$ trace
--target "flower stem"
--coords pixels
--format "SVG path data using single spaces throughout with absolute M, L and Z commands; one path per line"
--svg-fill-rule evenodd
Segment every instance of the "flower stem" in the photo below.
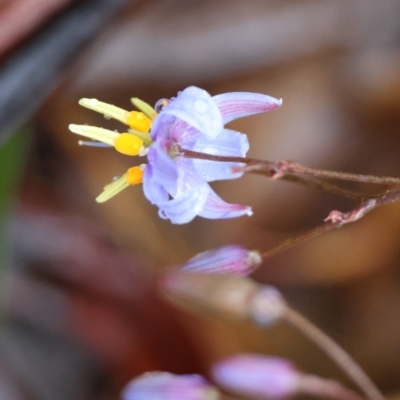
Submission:
M 300 389 L 301 393 L 311 395 L 316 397 L 337 400 L 365 400 L 365 398 L 341 385 L 340 383 L 333 380 L 324 379 L 314 375 L 303 375 L 300 379 Z
M 296 237 L 285 240 L 275 247 L 261 254 L 263 260 L 282 252 L 304 241 L 336 228 L 338 228 L 346 224 L 354 222 L 361 218 L 377 207 L 387 204 L 395 202 L 400 200 L 400 188 L 390 190 L 361 200 L 357 207 L 348 212 L 343 212 L 336 210 L 331 211 L 325 220 L 325 224 L 319 226 L 303 233 Z
M 292 247 L 304 241 L 323 233 L 341 225 L 337 222 L 329 221 L 324 224 L 303 233 L 296 237 L 287 239 L 283 241 L 277 246 L 261 254 L 262 259 L 264 260 L 268 258 L 284 251 L 287 249 Z
M 336 179 L 340 180 L 360 182 L 366 183 L 388 185 L 400 185 L 400 178 L 388 177 L 382 177 L 371 175 L 367 175 L 348 173 L 344 172 L 332 171 L 320 169 L 315 169 L 304 166 L 299 163 L 295 161 L 288 160 L 279 162 L 280 165 L 277 172 L 285 174 L 289 173 L 310 175 L 325 178 Z
M 317 177 L 359 182 L 386 185 L 400 185 L 400 178 L 388 177 L 383 177 L 371 175 L 366 175 L 310 168 L 292 160 L 285 160 L 277 162 L 241 157 L 220 156 L 203 153 L 180 148 L 180 154 L 188 158 L 192 158 L 223 162 L 245 163 L 244 172 L 264 172 L 273 179 L 280 179 L 288 174 L 293 174 L 308 175 Z
M 288 305 L 282 318 L 288 323 L 300 331 L 324 351 L 358 386 L 369 399 L 374 400 L 384 400 L 384 396 L 362 369 L 348 353 L 326 334 L 303 316 Z

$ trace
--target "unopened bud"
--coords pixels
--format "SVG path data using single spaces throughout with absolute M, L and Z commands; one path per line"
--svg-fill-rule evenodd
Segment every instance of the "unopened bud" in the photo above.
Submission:
M 261 264 L 262 259 L 257 251 L 250 251 L 239 245 L 230 245 L 221 248 L 207 251 L 199 254 L 189 260 L 182 268 L 182 270 L 189 271 L 220 274 L 231 274 L 241 276 L 248 275 Z
M 122 400 L 199 400 L 218 400 L 220 397 L 218 391 L 199 375 L 176 375 L 165 372 L 153 372 L 143 374 L 130 382 L 125 388 L 122 393 Z
M 284 299 L 279 290 L 272 286 L 268 285 L 262 285 L 259 290 L 257 294 L 253 297 L 249 306 L 252 320 L 260 325 L 270 325 L 282 317 L 286 309 L 286 303 Z
M 275 399 L 279 399 L 286 398 L 295 394 L 299 391 L 299 383 L 301 375 L 290 362 L 282 358 L 248 354 L 241 354 L 224 359 L 213 366 L 212 371 L 212 376 L 216 383 L 228 391 L 248 397 Z
M 259 285 L 248 278 L 229 275 L 217 275 L 174 270 L 164 274 L 160 281 L 160 285 L 166 294 L 174 300 L 178 300 L 179 304 L 184 305 L 191 305 L 198 306 L 204 310 L 219 313 L 227 317 L 234 319 L 250 319 L 257 323 L 265 325 L 274 321 L 280 317 L 285 303 L 277 303 L 278 295 L 276 289 Z

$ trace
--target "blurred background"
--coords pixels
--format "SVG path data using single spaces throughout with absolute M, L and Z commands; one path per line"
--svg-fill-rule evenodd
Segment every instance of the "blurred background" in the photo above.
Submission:
M 202 87 L 213 95 L 231 91 L 254 91 L 284 99 L 282 108 L 277 111 L 235 121 L 230 127 L 248 134 L 251 146 L 249 156 L 271 160 L 294 159 L 312 167 L 378 175 L 400 176 L 400 4 L 399 0 L 295 1 L 259 0 L 155 0 L 0 0 L 0 247 L 2 316 L 0 326 L 0 399 L 5 400 L 118 400 L 120 390 L 129 379 L 147 370 L 165 370 L 177 373 L 206 373 L 214 361 L 233 353 L 247 351 L 289 357 L 303 370 L 349 382 L 318 349 L 286 326 L 278 325 L 266 331 L 247 324 L 229 323 L 210 316 L 189 314 L 170 305 L 157 293 L 153 275 L 167 266 L 180 264 L 201 251 L 235 243 L 262 250 L 320 224 L 332 209 L 346 211 L 355 205 L 350 201 L 312 189 L 253 175 L 212 185 L 225 200 L 251 205 L 255 215 L 233 220 L 200 220 L 177 227 L 159 218 L 156 209 L 147 202 L 140 186 L 130 188 L 103 205 L 93 201 L 107 183 L 130 167 L 133 160 L 111 150 L 80 147 L 67 128 L 69 122 L 123 129 L 100 115 L 78 106 L 80 97 L 95 98 L 129 109 L 133 95 L 153 104 L 160 98 L 171 97 L 190 84 Z M 255 280 L 278 286 L 294 306 L 319 325 L 355 357 L 385 393 L 392 396 L 400 391 L 400 204 L 394 204 L 376 210 L 358 222 L 309 241 L 271 259 L 254 274 Z M 370 192 L 377 188 L 349 183 L 348 188 Z

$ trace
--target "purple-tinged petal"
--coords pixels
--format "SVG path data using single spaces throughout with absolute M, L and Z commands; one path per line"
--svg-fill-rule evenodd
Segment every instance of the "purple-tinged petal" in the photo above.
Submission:
M 221 248 L 207 251 L 199 254 L 189 260 L 182 268 L 182 270 L 188 271 L 221 274 L 232 274 L 240 276 L 244 276 L 249 274 L 262 263 L 262 259 L 259 253 L 255 251 L 250 251 L 239 245 L 230 245 Z
M 156 142 L 150 147 L 147 155 L 148 161 L 151 166 L 151 179 L 153 183 L 163 186 L 172 196 L 176 195 L 177 191 L 178 171 L 176 165 L 163 148 L 161 143 Z
M 160 138 L 169 138 L 170 136 L 172 126 L 173 126 L 176 119 L 174 116 L 164 114 L 160 114 L 156 116 L 156 117 L 153 121 L 151 126 L 150 135 L 151 137 L 154 141 Z
M 164 219 L 170 219 L 173 224 L 182 224 L 187 223 L 194 219 L 199 214 L 208 198 L 209 192 L 211 189 L 208 184 L 204 182 L 202 185 L 199 185 L 171 200 L 164 202 L 157 203 L 160 217 Z
M 221 179 L 231 179 L 240 177 L 243 173 L 241 172 L 236 173 L 232 172 L 231 167 L 242 165 L 237 163 L 224 163 L 209 161 L 199 162 L 197 165 L 197 161 L 203 161 L 184 157 L 181 157 L 176 160 L 176 164 L 178 172 L 178 187 L 177 195 L 183 192 L 190 190 L 194 187 L 202 184 L 206 181 L 211 181 Z
M 224 129 L 218 137 L 214 140 L 207 139 L 204 136 L 197 139 L 193 146 L 192 150 L 208 154 L 235 157 L 244 157 L 249 149 L 249 143 L 246 135 L 236 131 Z M 240 163 L 217 162 L 213 161 L 197 159 L 193 159 L 193 164 L 201 177 L 209 182 L 211 181 L 229 179 L 236 179 L 243 175 L 243 172 L 233 172 L 232 168 L 244 166 L 244 164 Z
M 199 216 L 210 219 L 225 219 L 239 217 L 245 215 L 251 216 L 252 212 L 251 207 L 243 205 L 237 204 L 231 204 L 224 201 L 210 188 L 210 192 L 207 200 L 202 209 L 199 213 Z
M 277 99 L 266 95 L 249 92 L 232 92 L 218 95 L 213 97 L 213 99 L 217 105 L 222 115 L 224 125 L 235 119 L 255 114 L 274 110 L 280 107 L 282 103 L 282 99 Z
M 198 130 L 192 127 L 185 122 L 181 120 L 176 119 L 171 129 L 171 133 L 170 137 L 176 142 L 182 146 L 186 148 L 188 143 L 194 143 L 201 137 L 205 135 Z
M 143 190 L 146 197 L 153 205 L 158 203 L 167 201 L 169 197 L 168 193 L 163 186 L 159 184 L 154 182 L 153 177 L 152 165 L 146 165 L 143 178 Z
M 185 122 L 208 137 L 213 138 L 217 137 L 220 132 L 223 128 L 222 116 L 212 97 L 205 90 L 192 86 L 185 89 L 162 110 L 159 116 L 168 115 L 173 116 Z M 157 130 L 159 129 L 157 120 L 158 116 L 155 121 Z
M 247 354 L 242 354 L 227 358 L 215 364 L 212 370 L 212 376 L 217 383 L 229 391 L 248 397 L 275 399 L 280 399 L 289 397 L 299 392 L 299 387 L 301 375 L 289 361 L 281 358 Z
M 175 163 L 178 173 L 178 179 L 177 196 L 181 195 L 181 194 L 191 190 L 198 186 L 202 186 L 206 181 L 202 178 L 200 176 L 195 169 L 193 165 L 193 159 L 183 157 L 179 157 L 175 159 Z
M 220 162 L 205 160 L 197 159 L 193 159 L 193 163 L 194 167 L 198 173 L 201 177 L 208 182 L 220 180 L 227 180 L 240 178 L 245 173 L 241 171 L 237 172 L 233 172 L 235 168 L 243 167 L 245 165 L 242 163 L 236 163 Z
M 227 129 L 223 129 L 219 135 L 216 139 L 209 139 L 203 136 L 197 138 L 192 149 L 192 150 L 209 154 L 227 156 L 236 156 L 240 157 L 244 157 L 249 149 L 249 144 L 248 140 L 247 135 L 233 130 Z
M 122 400 L 212 400 L 218 400 L 219 396 L 215 388 L 210 385 L 201 375 L 176 375 L 165 372 L 152 372 L 143 374 L 130 382 L 123 390 L 122 395 Z

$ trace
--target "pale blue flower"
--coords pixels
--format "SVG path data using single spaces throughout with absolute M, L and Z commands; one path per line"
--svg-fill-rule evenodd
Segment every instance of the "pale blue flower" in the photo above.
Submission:
M 198 215 L 205 218 L 214 219 L 232 218 L 252 214 L 251 208 L 244 205 L 225 203 L 211 188 L 208 183 L 217 180 L 239 178 L 243 173 L 232 171 L 232 167 L 242 166 L 244 164 L 220 162 L 187 158 L 182 155 L 180 150 L 185 149 L 215 155 L 237 157 L 245 157 L 249 147 L 246 134 L 223 128 L 225 124 L 235 119 L 254 114 L 273 110 L 281 106 L 281 101 L 265 95 L 245 92 L 227 93 L 212 97 L 204 90 L 194 87 L 188 87 L 166 105 L 152 123 L 151 136 L 154 142 L 149 148 L 147 165 L 143 176 L 144 192 L 149 201 L 159 207 L 159 216 L 177 224 L 181 224 L 189 222 Z

